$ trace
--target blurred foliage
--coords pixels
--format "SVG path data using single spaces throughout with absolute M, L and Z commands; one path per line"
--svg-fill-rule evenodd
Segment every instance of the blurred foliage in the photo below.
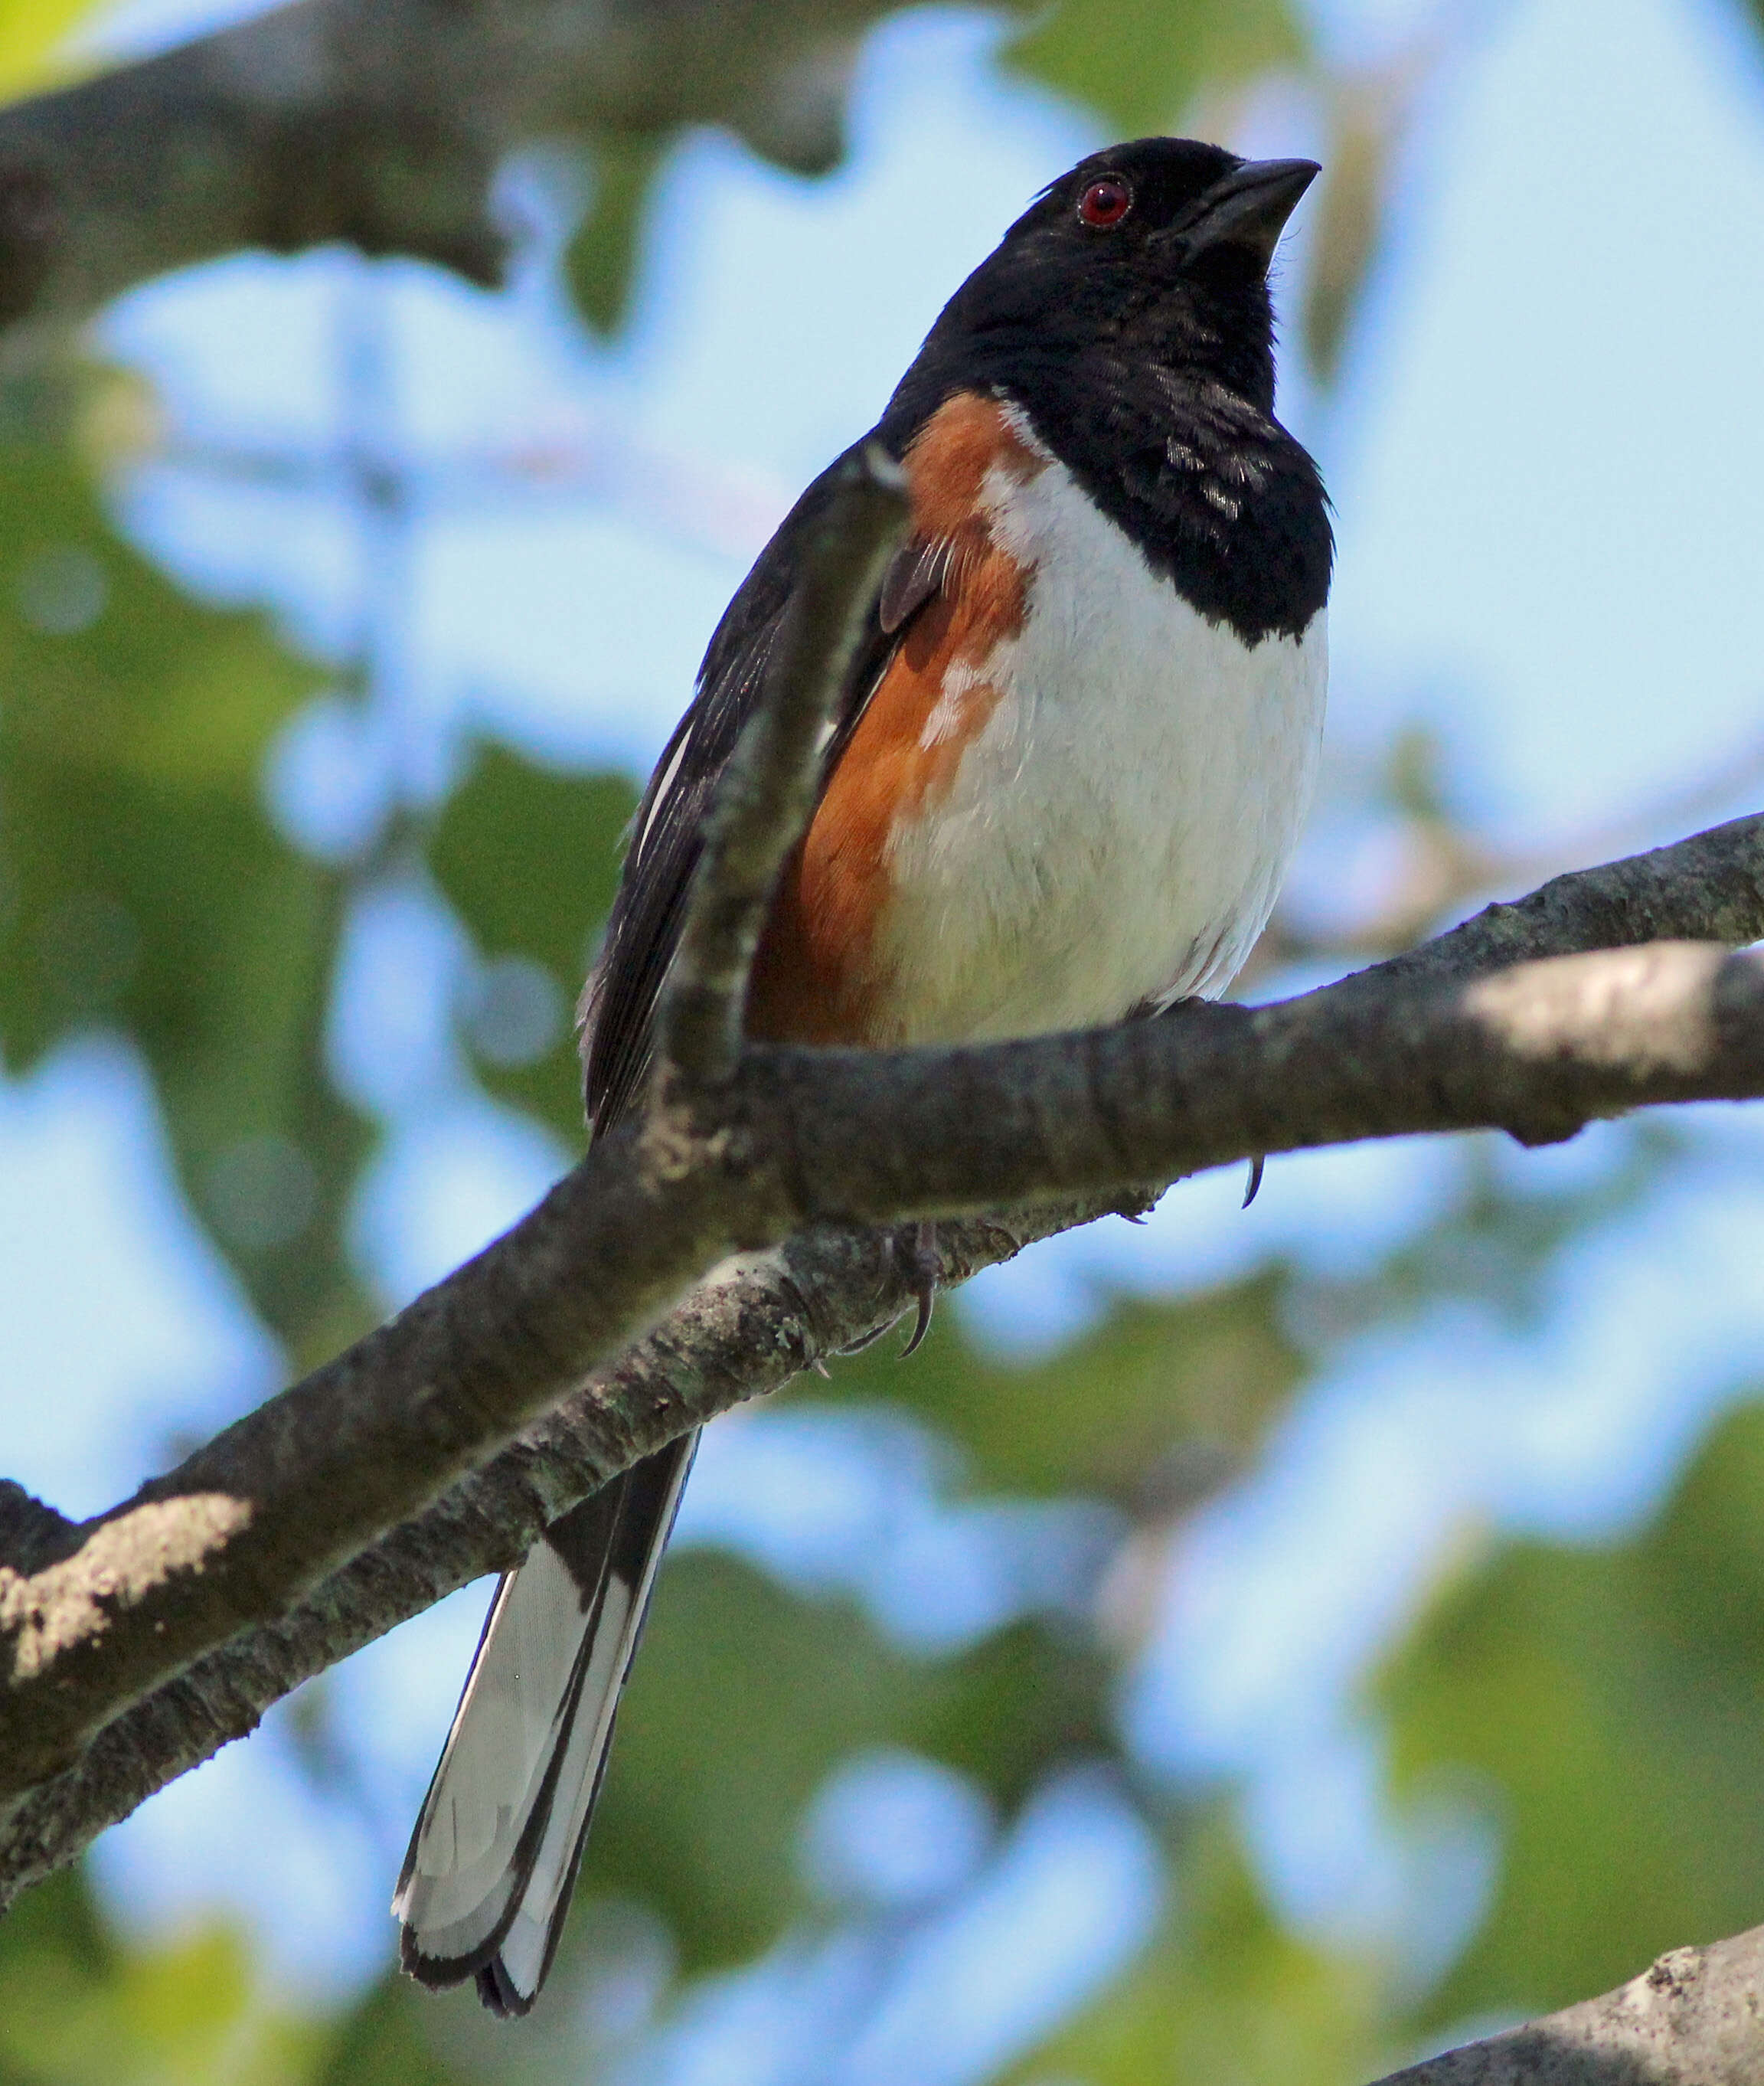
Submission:
M 305 2086 L 323 2041 L 323 2030 L 268 2003 L 257 1986 L 246 1947 L 236 1934 L 216 1926 L 147 1948 L 126 1948 L 102 1926 L 79 1875 L 63 1873 L 32 1893 L 0 1926 L 0 2086 Z
M 1655 1189 L 1682 1143 L 1669 1118 L 1640 1118 L 1607 1147 L 1607 1165 L 1562 1188 L 1517 1192 L 1510 1155 L 1491 1138 L 1464 1141 L 1457 1197 L 1438 1217 L 1419 1224 L 1367 1271 L 1303 1285 L 1287 1297 L 1282 1315 L 1314 1353 L 1378 1326 L 1388 1327 L 1444 1305 L 1471 1305 L 1487 1320 L 1520 1333 L 1538 1329 L 1558 1289 L 1562 1254 L 1595 1228 L 1639 1207 Z
M 838 1920 L 801 1872 L 800 1837 L 811 1799 L 854 1755 L 903 1748 L 966 1776 L 1008 1826 L 1074 1763 L 1102 1763 L 1163 1851 L 1169 1909 L 1147 1950 L 1009 2074 L 1089 2086 L 1352 2086 L 1446 2020 L 1558 2003 L 1612 1985 L 1656 1952 L 1764 1916 L 1764 1833 L 1750 1799 L 1764 1719 L 1764 1415 L 1746 1411 L 1719 1430 L 1653 1530 L 1605 1550 L 1525 1543 L 1487 1554 L 1433 1607 L 1381 1683 L 1397 1808 L 1443 1786 L 1485 1789 L 1499 1819 L 1500 1862 L 1492 1911 L 1434 1988 L 1402 1963 L 1331 1951 L 1289 1928 L 1257 1882 L 1226 1793 L 1153 1790 L 1123 1746 L 1117 1696 L 1197 1502 L 1255 1460 L 1307 1384 L 1355 1340 L 1450 1305 L 1519 1327 L 1539 1322 L 1575 1243 L 1644 1200 L 1674 1153 L 1675 1132 L 1652 1125 L 1610 1141 L 1611 1163 L 1561 1191 L 1528 1190 L 1491 1144 L 1466 1146 L 1456 1193 L 1372 1263 L 1325 1276 L 1281 1264 L 1174 1301 L 1106 1296 L 1084 1337 L 1028 1364 L 984 1352 L 948 1309 L 910 1367 L 884 1344 L 837 1365 L 827 1403 L 905 1413 L 937 1447 L 946 1505 L 1090 1502 L 1113 1551 L 1074 1566 L 1071 1584 L 941 1655 L 906 1647 L 852 1598 L 814 1595 L 718 1553 L 669 1562 L 628 1698 L 575 1922 L 545 2008 L 520 2030 L 486 2024 L 467 1994 L 436 2003 L 389 1975 L 334 2019 L 302 2017 L 261 1990 L 244 1941 L 221 1928 L 138 1943 L 108 1931 L 80 1877 L 58 1877 L 0 1924 L 0 2086 L 514 2086 L 582 2077 L 596 2023 L 593 1968 L 625 1915 L 666 1935 L 664 2011 L 701 1977 L 832 1933 Z M 349 858 L 312 859 L 265 811 L 265 758 L 327 677 L 261 617 L 193 598 L 130 545 L 109 517 L 81 431 L 139 412 L 125 387 L 87 371 L 0 394 L 0 1054 L 15 1075 L 95 1028 L 125 1037 L 150 1071 L 189 1206 L 299 1367 L 359 1331 L 373 1308 L 346 1248 L 346 1218 L 376 1130 L 338 1089 L 324 1048 L 339 949 L 353 911 L 389 875 L 424 875 L 470 943 L 456 1012 L 468 1065 L 486 1088 L 575 1147 L 582 1133 L 571 1007 L 613 892 L 631 778 L 559 771 L 492 742 L 467 747 L 456 788 L 432 815 L 408 807 Z M 1331 143 L 1300 252 L 1306 343 L 1317 371 L 1335 371 L 1379 243 L 1391 169 L 1419 76 L 1410 53 L 1375 74 L 1334 68 L 1282 0 L 1065 0 L 1018 32 L 1002 62 L 1129 135 L 1201 115 L 1216 129 L 1272 73 L 1301 82 Z M 627 308 L 663 138 L 593 139 L 592 202 L 562 259 L 565 285 L 592 326 L 610 330 Z M 1459 829 L 1418 740 L 1393 760 L 1392 799 L 1444 841 Z M 0 12 L 0 92 L 20 51 L 45 48 L 77 10 L 45 5 Z
M 1305 1374 L 1306 1364 L 1282 1332 L 1275 1306 L 1283 1284 L 1278 1273 L 1265 1273 L 1179 1305 L 1122 1297 L 1090 1338 L 1037 1363 L 1007 1364 L 977 1353 L 950 1313 L 938 1318 L 910 1369 L 899 1368 L 886 1341 L 840 1364 L 833 1388 L 839 1395 L 886 1401 L 916 1411 L 960 1443 L 964 1481 L 980 1490 L 1036 1495 L 1088 1492 L 1135 1508 L 1156 1498 L 1178 1472 L 1167 1467 L 1172 1456 L 1218 1471 L 1247 1462 Z
M 210 607 L 178 589 L 114 530 L 77 437 L 107 415 L 117 389 L 101 372 L 82 371 L 0 402 L 0 1061 L 17 1075 L 79 1033 L 118 1029 L 138 1046 L 154 1080 L 178 1174 L 190 1206 L 298 1369 L 329 1357 L 376 1317 L 346 1245 L 346 1212 L 375 1133 L 333 1079 L 324 1049 L 329 994 L 349 908 L 379 873 L 376 862 L 317 862 L 285 837 L 265 809 L 261 771 L 277 734 L 325 680 L 256 614 Z M 570 1010 L 616 879 L 618 837 L 636 798 L 627 777 L 559 775 L 500 748 L 484 747 L 429 835 L 431 868 L 486 958 L 464 1013 L 466 1041 L 487 1083 L 576 1144 L 583 1133 Z
M 621 1714 L 621 1729 L 590 1850 L 584 1888 L 629 1893 L 662 1910 L 688 1970 L 736 1961 L 768 1945 L 805 1907 L 795 1881 L 796 1837 L 809 1800 L 843 1760 L 882 1745 L 904 1746 L 958 1769 L 987 1790 L 1007 1816 L 1053 1769 L 1108 1747 L 1106 1695 L 1111 1670 L 1086 1637 L 1024 1623 L 992 1637 L 962 1657 L 933 1662 L 886 1642 L 861 1611 L 846 1603 L 804 1601 L 750 1567 L 727 1557 L 689 1552 L 669 1563 Z
M 0 2086 L 468 2086 L 468 2075 L 450 2068 L 418 2029 L 415 1989 L 401 1981 L 383 1980 L 341 2020 L 318 2020 L 266 1993 L 253 1968 L 249 1943 L 236 1929 L 218 1923 L 143 1946 L 113 1932 L 97 1909 L 83 1875 L 63 1871 L 26 1897 L 0 1925 Z
M 620 1714 L 620 1733 L 595 1831 L 584 1888 L 627 1890 L 661 1909 L 690 1968 L 730 1963 L 759 1952 L 800 1908 L 793 1885 L 794 1833 L 809 1799 L 836 1764 L 866 1741 L 898 1734 L 929 1683 L 925 1671 L 882 1643 L 856 1614 L 842 1606 L 802 1603 L 746 1564 L 723 1556 L 686 1553 L 669 1567 Z
M 1714 1431 L 1656 1525 L 1630 1544 L 1605 1550 L 1522 1542 L 1496 1555 L 1443 1598 L 1388 1676 L 1382 1696 L 1394 1726 L 1397 1789 L 1411 1791 L 1473 1769 L 1499 1797 L 1504 1846 L 1498 1891 L 1488 1917 L 1428 2008 L 1438 2022 L 1498 2007 L 1541 2011 L 1614 1986 L 1668 1948 L 1711 1940 L 1757 1923 L 1764 1914 L 1764 1816 L 1756 1799 L 1764 1723 L 1764 1408 L 1742 1408 Z
M 567 245 L 563 262 L 565 279 L 576 307 L 597 333 L 614 331 L 626 313 L 635 274 L 645 204 L 664 154 L 665 138 L 652 134 L 620 136 L 603 135 L 595 142 L 591 155 L 593 187 L 589 206 Z
M 540 766 L 508 748 L 487 743 L 477 747 L 464 780 L 444 807 L 428 845 L 430 871 L 486 960 L 465 1012 L 465 1037 L 480 1075 L 490 1089 L 540 1118 L 572 1147 L 584 1136 L 581 1075 L 575 1044 L 572 1011 L 618 881 L 620 837 L 638 802 L 633 783 L 622 774 L 569 775 Z
M 154 1075 L 182 1185 L 266 1319 L 298 1358 L 314 1362 L 363 1328 L 372 1313 L 341 1246 L 345 1205 L 372 1133 L 334 1088 L 322 1066 L 321 1037 L 344 892 L 337 875 L 302 855 L 274 828 L 262 802 L 261 770 L 274 735 L 320 682 L 315 669 L 280 644 L 261 615 L 211 608 L 178 590 L 115 533 L 70 440 L 86 377 L 71 397 L 29 390 L 0 419 L 0 1052 L 9 1071 L 23 1071 L 69 1036 L 95 1026 L 118 1027 L 134 1041 Z
M 471 2075 L 449 2062 L 444 2054 L 445 2039 L 429 2017 L 429 1997 L 398 1973 L 386 1973 L 334 2028 L 328 2041 L 321 2046 L 303 2086 L 464 2086 Z M 467 2002 L 476 2010 L 474 1994 Z
M 1388 2068 L 1389 2032 L 1375 1967 L 1324 1952 L 1282 1928 L 1253 1880 L 1227 1816 L 1218 1810 L 1197 1817 L 1177 1870 L 1180 1901 L 1146 1954 L 1105 2000 L 1057 2033 L 1010 2076 L 1027 2086 L 1050 2080 L 1083 2080 L 1086 2086 L 1145 2086 L 1163 2080 L 1212 2086 L 1338 2086 Z
M 1387 80 L 1333 82 L 1327 97 L 1330 116 L 1328 140 L 1310 223 L 1310 266 L 1303 287 L 1302 340 L 1313 371 L 1327 382 L 1336 376 L 1358 298 L 1375 257 L 1383 220 L 1384 194 L 1396 117 Z
M 1042 18 L 1005 52 L 1005 62 L 1011 68 L 1087 106 L 1119 139 L 1170 130 L 1202 96 L 1216 97 L 1238 90 L 1273 68 L 1304 65 L 1311 53 L 1300 15 L 1283 0 L 1240 0 L 1222 6 L 1216 0 L 1068 0 Z

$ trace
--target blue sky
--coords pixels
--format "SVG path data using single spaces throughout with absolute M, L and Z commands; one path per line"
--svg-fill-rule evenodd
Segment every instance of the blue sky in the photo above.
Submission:
M 1764 335 L 1764 91 L 1757 48 L 1718 0 L 1513 0 L 1485 11 L 1437 84 L 1405 159 L 1392 239 L 1333 402 L 1289 387 L 1290 411 L 1324 462 L 1338 513 L 1331 758 L 1345 771 L 1400 723 L 1423 719 L 1443 736 L 1471 810 L 1504 837 L 1545 847 L 1700 776 L 1764 729 L 1753 623 L 1764 584 L 1764 429 L 1755 343 Z M 400 445 L 436 475 L 417 526 L 389 733 L 365 752 L 321 709 L 281 750 L 271 790 L 287 822 L 319 845 L 396 790 L 432 790 L 459 731 L 488 727 L 554 756 L 646 764 L 680 709 L 708 630 L 769 526 L 802 482 L 872 419 L 942 300 L 1038 185 L 1096 141 L 1078 113 L 996 76 L 984 16 L 933 11 L 890 25 L 865 53 L 847 168 L 818 184 L 765 169 L 725 139 L 693 138 L 668 166 L 629 335 L 603 349 L 561 322 L 541 270 L 495 299 L 415 266 L 239 258 L 132 294 L 102 324 L 104 344 L 151 375 L 188 439 L 327 453 L 338 429 L 338 326 L 368 309 L 383 327 Z M 1504 1526 L 1592 1536 L 1626 1526 L 1657 1496 L 1698 1424 L 1764 1352 L 1764 1207 L 1749 1119 L 1708 1110 L 1664 1198 L 1583 1238 L 1562 1262 L 1543 1328 L 1524 1339 L 1458 1307 L 1341 1352 L 1252 1480 L 1207 1512 L 1175 1565 L 1163 1623 L 1123 1701 L 1136 1744 L 1167 1772 L 1245 1774 L 1255 1842 L 1287 1909 L 1319 1926 L 1396 1932 L 1450 1871 L 1460 1926 L 1487 1880 L 1488 1843 L 1473 1817 L 1390 1821 L 1377 1807 L 1377 1740 L 1352 1706 L 1354 1678 L 1439 1573 Z M 201 1431 L 274 1386 L 276 1358 L 171 1193 L 144 1084 L 120 1051 L 94 1042 L 0 1093 L 0 1463 L 67 1510 L 100 1506 L 151 1467 L 173 1432 Z M 369 1801 L 319 1816 L 275 1725 L 155 1802 L 104 1845 L 99 1868 L 126 1917 L 156 1919 L 218 1901 L 245 1906 L 286 1977 L 335 1990 L 386 1946 L 389 1877 L 478 1624 L 467 1596 L 352 1662 L 335 1684 Z M 441 1272 L 529 1202 L 563 1155 L 472 1093 L 446 1020 L 457 938 L 417 899 L 389 898 L 356 923 L 334 1046 L 342 1070 L 389 1129 L 359 1217 L 363 1250 L 391 1301 Z M 1052 1245 L 976 1287 L 965 1305 L 985 1338 L 1033 1349 L 1082 1324 L 1102 1285 L 1176 1290 L 1286 1254 L 1322 1269 L 1360 1266 L 1460 1192 L 1460 1151 L 1412 1144 L 1277 1162 L 1248 1215 L 1235 1177 L 1185 1185 L 1143 1231 L 1112 1224 Z M 888 1627 L 923 1611 L 924 1557 L 961 1556 L 1008 1606 L 1022 1542 L 953 1512 L 910 1435 L 887 1450 L 788 1411 L 719 1428 L 689 1497 L 683 1537 L 737 1541 L 809 1582 L 856 1585 Z M 360 537 L 346 504 L 161 467 L 121 496 L 137 537 L 193 586 L 269 604 L 321 652 L 346 644 L 360 607 Z M 994 1862 L 1045 1864 L 1078 1918 L 1084 1848 L 1139 1872 L 1083 1789 L 1055 1792 Z M 1303 900 L 1324 913 L 1368 876 L 1387 836 L 1325 817 L 1298 871 Z M 1499 1161 L 1542 1193 L 1613 1162 L 1611 1133 Z M 1358 49 L 1389 40 L 1418 10 L 1369 2 L 1323 10 L 1329 35 Z M 562 457 L 580 467 L 573 491 L 527 470 L 487 501 L 471 460 Z M 1306 149 L 1303 111 L 1271 96 L 1254 116 L 1258 150 Z M 510 207 L 555 218 L 542 168 L 510 178 Z M 1098 1916 L 1088 1930 L 1095 1973 L 1132 1943 Z M 788 1514 L 807 1472 L 824 1509 L 814 1526 Z M 776 2003 L 776 1965 L 726 2007 Z

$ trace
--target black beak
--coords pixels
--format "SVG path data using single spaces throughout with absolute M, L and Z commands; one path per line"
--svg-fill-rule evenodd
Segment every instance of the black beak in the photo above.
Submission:
M 1189 258 L 1222 245 L 1245 251 L 1265 269 L 1290 214 L 1320 169 L 1316 163 L 1304 160 L 1249 161 L 1215 183 L 1171 231 L 1181 237 Z

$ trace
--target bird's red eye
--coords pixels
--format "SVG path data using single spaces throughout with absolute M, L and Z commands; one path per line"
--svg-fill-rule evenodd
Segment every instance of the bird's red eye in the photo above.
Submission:
M 1118 225 L 1131 211 L 1133 194 L 1127 182 L 1118 176 L 1107 176 L 1093 181 L 1085 189 L 1078 204 L 1078 214 L 1082 223 L 1093 228 L 1108 229 Z

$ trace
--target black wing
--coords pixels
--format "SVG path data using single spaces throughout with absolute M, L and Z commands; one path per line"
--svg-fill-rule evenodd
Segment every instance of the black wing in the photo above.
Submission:
M 722 771 L 758 702 L 776 635 L 795 586 L 803 537 L 827 504 L 842 457 L 807 488 L 761 555 L 725 612 L 701 664 L 695 696 L 656 767 L 632 824 L 631 842 L 601 953 L 584 995 L 582 1019 L 587 1113 L 592 1128 L 602 1130 L 619 1119 L 642 1092 L 651 1063 L 656 1004 L 678 941 L 686 895 L 700 853 L 702 825 Z M 823 787 L 913 615 L 939 590 L 948 565 L 946 546 L 911 541 L 895 556 L 880 589 L 823 756 Z

